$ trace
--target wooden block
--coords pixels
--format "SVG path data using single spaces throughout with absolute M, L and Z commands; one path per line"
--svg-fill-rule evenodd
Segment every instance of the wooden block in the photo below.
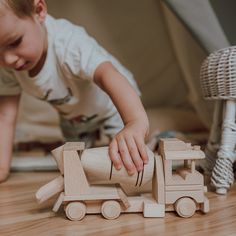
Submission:
M 120 186 L 117 184 L 116 186 L 118 194 L 122 203 L 123 203 L 125 208 L 129 208 L 130 206 L 130 204 L 128 198 Z
M 164 217 L 165 215 L 165 204 L 158 204 L 156 200 L 150 195 L 146 194 L 142 194 L 142 195 L 144 198 L 143 213 L 144 217 Z
M 144 208 L 143 213 L 144 217 L 165 217 L 165 204 L 152 203 L 148 203 L 144 202 Z
M 57 212 L 59 209 L 64 200 L 64 192 L 62 192 L 59 196 L 57 200 L 54 205 L 52 210 L 54 211 L 52 212 Z
M 65 189 L 65 195 L 71 196 L 76 195 L 84 194 L 88 194 L 90 190 L 90 187 L 83 169 L 80 158 L 77 152 L 78 151 L 70 150 L 65 150 L 63 151 L 64 169 Z
M 205 157 L 205 155 L 203 151 L 199 150 L 190 150 L 186 151 L 166 151 L 163 153 L 163 157 L 167 160 L 182 160 L 186 159 L 187 160 L 191 160 L 204 159 Z
M 198 203 L 202 203 L 204 200 L 204 194 L 202 190 L 198 190 L 194 191 L 166 191 L 165 197 L 166 201 L 166 204 L 172 204 L 176 202 L 179 199 L 183 197 L 189 197 L 193 199 Z
M 154 199 L 156 199 L 157 203 L 161 204 L 165 204 L 165 188 L 164 175 L 163 166 L 162 157 L 156 154 L 155 157 L 155 167 L 152 184 L 152 191 Z
M 200 208 L 203 213 L 208 213 L 210 209 L 209 202 L 209 201 L 207 197 L 204 197 L 204 202 L 200 204 Z
M 57 164 L 58 168 L 59 169 L 61 174 L 64 175 L 64 168 L 63 157 L 63 153 L 64 145 L 61 146 L 51 151 L 52 155 L 54 158 Z
M 168 191 L 193 191 L 197 190 L 195 191 L 201 190 L 199 191 L 204 191 L 204 186 L 199 184 L 200 185 L 169 185 L 165 186 L 165 190 Z
M 63 191 L 64 189 L 64 180 L 63 176 L 59 175 L 61 176 L 59 176 L 45 185 L 40 188 L 36 193 L 36 198 L 39 204 L 44 202 L 53 196 Z
M 190 150 L 191 148 L 191 144 L 187 143 L 176 138 L 164 138 L 166 139 L 161 139 L 159 143 L 159 147 L 160 151 L 164 152 L 165 151 L 181 151 Z
M 66 144 L 64 146 L 64 151 L 80 151 L 85 149 L 85 143 L 83 142 L 66 142 Z
M 165 184 L 167 184 L 172 181 L 173 169 L 172 164 L 172 160 L 166 160 L 162 159 L 164 164 L 164 170 L 165 180 Z M 162 157 L 163 159 L 163 156 Z

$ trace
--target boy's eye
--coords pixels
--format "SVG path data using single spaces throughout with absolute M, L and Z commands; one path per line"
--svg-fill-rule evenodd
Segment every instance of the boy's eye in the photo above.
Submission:
M 14 41 L 10 44 L 9 45 L 10 48 L 13 48 L 18 46 L 18 44 L 19 46 L 22 41 L 22 37 L 19 37 L 18 39 Z

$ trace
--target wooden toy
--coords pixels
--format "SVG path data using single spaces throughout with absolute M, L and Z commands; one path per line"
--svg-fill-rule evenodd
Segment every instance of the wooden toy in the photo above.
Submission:
M 204 158 L 205 156 L 198 146 L 193 146 L 177 139 L 164 139 L 160 141 L 159 153 L 153 153 L 147 148 L 149 159 L 148 164 L 144 165 L 144 170 L 131 176 L 128 175 L 124 167 L 120 170 L 116 170 L 110 160 L 107 147 L 84 149 L 84 144 L 79 142 L 70 142 L 52 151 L 59 168 L 61 175 L 39 189 L 36 194 L 37 202 L 42 203 L 54 195 L 59 193 L 59 196 L 52 210 L 56 213 L 63 204 L 66 215 L 70 220 L 81 220 L 87 214 L 101 214 L 107 219 L 116 219 L 121 213 L 136 212 L 142 212 L 145 217 L 165 217 L 165 211 L 175 211 L 182 217 L 191 217 L 197 209 L 205 213 L 209 211 L 209 202 L 205 195 L 206 189 L 203 183 L 203 176 L 195 168 L 195 160 Z M 130 196 L 122 189 L 122 184 L 127 184 L 137 189 L 137 194 Z M 146 193 L 139 193 L 140 188 L 151 180 L 153 189 Z M 175 169 L 173 167 L 173 162 L 178 162 L 183 160 L 183 164 Z
M 201 75 L 200 75 L 203 94 L 206 99 L 215 101 L 214 115 L 210 135 L 206 149 L 206 160 L 203 168 L 207 174 L 211 176 L 211 183 L 216 188 L 216 192 L 220 194 L 226 194 L 228 190 L 234 182 L 233 164 L 236 159 L 235 149 L 236 141 L 236 124 L 235 120 L 236 112 L 236 67 L 236 46 L 222 49 L 209 55 L 203 63 L 201 69 Z

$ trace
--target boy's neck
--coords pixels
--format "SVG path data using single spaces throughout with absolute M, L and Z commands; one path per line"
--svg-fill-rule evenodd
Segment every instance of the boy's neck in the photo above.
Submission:
M 45 43 L 44 41 L 45 46 L 39 61 L 38 62 L 32 69 L 28 71 L 28 75 L 31 77 L 33 77 L 37 75 L 41 70 L 43 67 L 46 60 L 47 55 L 48 43 L 47 31 L 45 26 L 44 24 L 45 38 Z
M 47 50 L 42 54 L 41 58 L 34 68 L 28 71 L 28 75 L 31 77 L 33 77 L 37 75 L 41 70 L 42 69 L 46 59 L 47 55 Z

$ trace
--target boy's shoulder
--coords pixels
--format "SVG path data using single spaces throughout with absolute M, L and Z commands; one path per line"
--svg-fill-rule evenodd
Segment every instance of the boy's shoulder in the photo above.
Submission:
M 45 24 L 47 29 L 48 35 L 48 40 L 51 45 L 52 49 L 60 64 L 66 64 L 70 61 L 70 65 L 74 60 L 78 62 L 78 58 L 81 58 L 81 55 L 89 52 L 91 48 L 93 48 L 97 45 L 95 40 L 87 33 L 84 27 L 75 24 L 65 19 L 56 19 L 49 15 L 48 14 Z
M 48 38 L 50 42 L 53 46 L 56 51 L 59 50 L 60 52 L 64 51 L 64 54 L 69 48 L 74 52 L 82 46 L 89 43 L 89 38 L 91 38 L 87 33 L 84 27 L 75 24 L 65 19 L 56 19 L 49 15 L 48 15 L 45 23 L 47 30 L 48 34 Z
M 71 33 L 72 35 L 75 31 L 78 36 L 84 34 L 86 34 L 86 30 L 81 26 L 75 24 L 66 19 L 60 18 L 61 19 L 56 19 L 50 15 L 47 15 L 45 24 L 46 24 L 47 31 L 49 35 L 55 39 L 60 39 L 67 38 L 71 37 Z

